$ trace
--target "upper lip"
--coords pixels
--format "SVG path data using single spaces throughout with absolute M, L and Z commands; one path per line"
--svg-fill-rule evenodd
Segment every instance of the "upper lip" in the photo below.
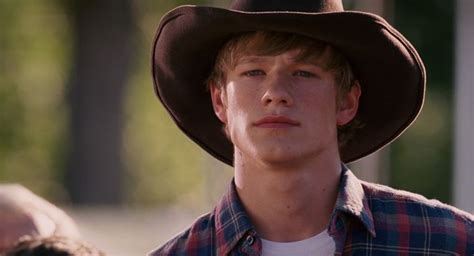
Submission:
M 276 123 L 288 124 L 296 126 L 298 126 L 301 124 L 297 121 L 284 116 L 277 115 L 273 115 L 271 116 L 267 116 L 255 122 L 254 125 L 257 126 L 265 124 Z

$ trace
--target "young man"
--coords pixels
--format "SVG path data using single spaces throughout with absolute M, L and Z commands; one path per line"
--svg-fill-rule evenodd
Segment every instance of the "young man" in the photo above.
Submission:
M 425 72 L 423 64 L 416 51 L 404 37 L 381 18 L 372 14 L 343 11 L 341 0 L 281 1 L 235 0 L 230 9 L 190 6 L 178 7 L 164 16 L 158 29 L 153 52 L 153 70 L 156 93 L 180 128 L 199 145 L 220 160 L 234 166 L 234 179 L 224 197 L 212 212 L 199 218 L 192 226 L 150 255 L 432 255 L 472 255 L 474 251 L 474 218 L 470 214 L 421 196 L 358 180 L 344 164 L 365 156 L 379 149 L 401 134 L 415 119 L 421 108 L 424 96 Z

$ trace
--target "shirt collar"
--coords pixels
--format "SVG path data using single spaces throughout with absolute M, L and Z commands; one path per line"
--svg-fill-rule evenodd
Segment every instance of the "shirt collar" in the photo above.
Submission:
M 342 214 L 352 216 L 359 220 L 373 237 L 376 235 L 372 213 L 369 206 L 368 201 L 361 183 L 359 179 L 342 163 L 342 169 L 338 195 L 333 215 L 334 217 L 330 224 L 329 228 L 330 234 L 336 227 L 335 222 L 337 217 L 338 217 Z
M 215 211 L 216 223 L 216 243 L 218 255 L 227 255 L 247 233 L 255 231 L 250 219 L 245 211 L 243 206 L 239 198 L 236 190 L 234 181 L 233 180 L 226 193 L 216 207 Z M 373 217 L 361 183 L 352 172 L 342 163 L 342 169 L 338 195 L 333 215 L 334 217 L 330 224 L 328 229 L 330 234 L 334 232 L 336 228 L 335 222 L 337 217 L 341 214 L 352 216 L 359 220 L 365 227 L 371 235 L 375 237 L 375 231 Z
M 215 209 L 216 217 L 216 237 L 217 255 L 227 255 L 248 232 L 253 229 L 250 219 L 244 209 L 236 190 L 234 181 L 232 181 L 231 185 Z

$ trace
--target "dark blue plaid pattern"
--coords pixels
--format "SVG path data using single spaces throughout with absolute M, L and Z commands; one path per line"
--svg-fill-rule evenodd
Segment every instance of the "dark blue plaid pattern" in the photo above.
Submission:
M 338 198 L 328 229 L 329 234 L 333 237 L 336 244 L 336 255 L 470 255 L 474 255 L 474 216 L 470 214 L 435 200 L 429 200 L 419 195 L 403 191 L 396 190 L 385 186 L 361 181 L 356 178 L 350 170 L 343 166 Z M 213 211 L 201 217 L 189 228 L 149 255 L 221 256 L 226 255 L 261 255 L 261 242 L 237 195 L 234 183 L 232 183 L 228 191 Z

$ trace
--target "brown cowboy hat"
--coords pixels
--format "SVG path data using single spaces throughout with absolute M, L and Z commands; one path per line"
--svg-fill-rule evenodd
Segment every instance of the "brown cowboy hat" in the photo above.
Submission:
M 423 104 L 426 78 L 424 64 L 415 49 L 406 38 L 379 16 L 365 12 L 344 11 L 340 0 L 234 0 L 230 9 L 196 6 L 180 6 L 167 13 L 161 20 L 155 37 L 152 58 L 152 66 L 155 89 L 157 95 L 180 129 L 200 146 L 218 159 L 230 165 L 233 165 L 233 146 L 222 131 L 222 124 L 217 118 L 214 113 L 209 93 L 206 89 L 205 82 L 212 68 L 218 51 L 228 39 L 241 33 L 260 30 L 292 33 L 306 36 L 329 43 L 345 55 L 362 87 L 362 93 L 358 115 L 364 127 L 357 130 L 351 140 L 340 148 L 342 162 L 350 162 L 371 154 L 398 137 L 416 118 Z

